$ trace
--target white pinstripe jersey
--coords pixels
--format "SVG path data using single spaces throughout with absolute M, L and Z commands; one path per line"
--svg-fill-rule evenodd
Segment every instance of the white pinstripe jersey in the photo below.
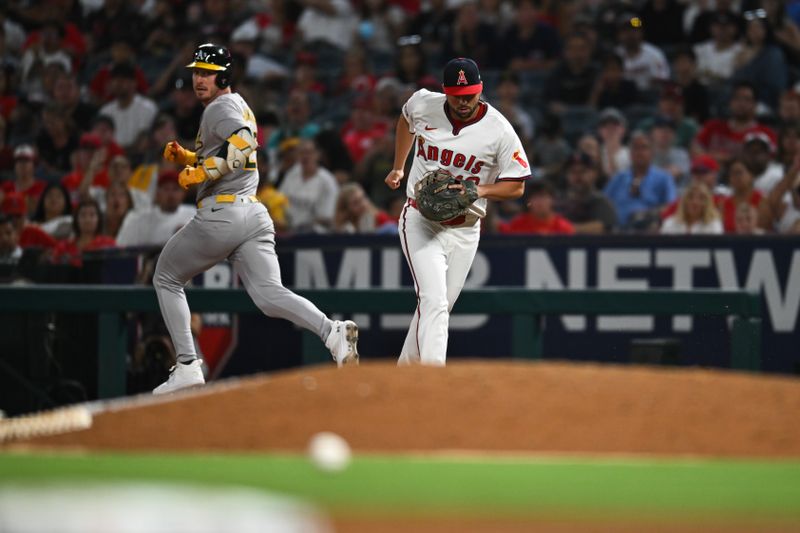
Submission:
M 426 172 L 440 168 L 450 171 L 453 175 L 472 180 L 484 185 L 506 180 L 522 181 L 531 177 L 530 167 L 521 142 L 510 123 L 500 112 L 487 103 L 485 113 L 476 120 L 461 127 L 456 126 L 445 112 L 446 95 L 422 89 L 413 94 L 403 106 L 402 112 L 410 127 L 410 132 L 415 135 L 415 143 L 412 147 L 413 162 L 408 176 L 406 192 L 409 198 L 414 198 L 415 185 Z M 486 216 L 486 198 L 480 198 L 470 208 L 471 212 L 480 217 Z

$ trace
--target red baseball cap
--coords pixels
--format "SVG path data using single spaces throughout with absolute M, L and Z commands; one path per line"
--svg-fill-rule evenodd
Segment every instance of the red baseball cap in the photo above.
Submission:
M 460 57 L 451 60 L 444 66 L 443 77 L 443 82 L 442 86 L 445 94 L 458 96 L 465 95 L 473 95 L 482 92 L 483 85 L 477 64 L 472 59 Z
M 696 156 L 692 161 L 691 166 L 691 172 L 717 172 L 719 169 L 719 163 L 712 157 L 705 154 Z
M 164 184 L 172 183 L 179 184 L 179 172 L 172 170 L 163 170 L 159 175 L 157 181 L 157 185 L 160 186 Z
M 28 212 L 24 195 L 18 192 L 8 192 L 5 196 L 2 202 L 2 207 L 1 209 L 3 214 L 11 216 L 23 216 Z

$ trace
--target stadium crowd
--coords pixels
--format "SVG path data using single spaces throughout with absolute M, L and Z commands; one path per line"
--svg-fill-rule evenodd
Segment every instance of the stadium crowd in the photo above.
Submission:
M 187 64 L 196 45 L 210 41 L 228 46 L 234 55 L 233 87 L 252 105 L 258 123 L 260 196 L 282 233 L 392 233 L 406 194 L 388 189 L 382 182 L 392 166 L 395 119 L 404 101 L 419 88 L 440 90 L 440 68 L 450 57 L 469 56 L 481 66 L 486 98 L 516 127 L 534 167 L 524 200 L 494 205 L 482 229 L 488 233 L 600 234 L 605 233 L 727 234 L 800 234 L 800 91 L 800 2 L 776 0 L 655 0 L 620 2 L 586 0 L 6 0 L 0 10 L 0 262 L 15 262 L 26 248 L 44 249 L 47 262 L 80 265 L 82 252 L 112 247 L 160 246 L 194 215 L 194 198 L 177 184 L 177 169 L 160 157 L 170 139 L 192 147 L 202 110 L 194 95 Z

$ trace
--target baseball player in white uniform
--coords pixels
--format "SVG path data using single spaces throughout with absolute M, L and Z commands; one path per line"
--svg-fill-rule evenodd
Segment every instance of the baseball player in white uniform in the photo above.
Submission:
M 394 164 L 385 181 L 390 188 L 398 189 L 404 176 L 404 165 L 413 143 L 415 151 L 406 190 L 408 199 L 402 211 L 399 224 L 401 245 L 413 278 L 418 304 L 399 358 L 399 364 L 421 363 L 428 365 L 444 366 L 446 360 L 449 314 L 464 284 L 476 252 L 480 235 L 480 219 L 485 216 L 487 200 L 506 200 L 519 198 L 524 192 L 524 182 L 531 176 L 529 164 L 520 140 L 509 123 L 500 112 L 481 99 L 483 86 L 477 64 L 469 58 L 457 58 L 448 62 L 443 71 L 443 94 L 422 89 L 413 94 L 404 105 L 397 123 Z M 478 198 L 470 207 L 467 214 L 441 223 L 425 219 L 417 209 L 414 196 L 415 186 L 425 173 L 440 167 L 463 179 L 477 182 Z
M 310 302 L 282 286 L 278 261 L 275 251 L 275 234 L 273 222 L 266 208 L 254 197 L 259 180 L 255 153 L 257 128 L 252 111 L 240 95 L 230 89 L 231 55 L 226 48 L 209 43 L 197 47 L 191 64 L 194 93 L 205 107 L 196 141 L 196 152 L 188 151 L 173 140 L 165 147 L 164 158 L 186 166 L 179 174 L 180 184 L 186 188 L 197 183 L 198 210 L 195 217 L 168 241 L 159 257 L 154 276 L 154 284 L 162 313 L 177 354 L 177 362 L 167 381 L 154 390 L 155 395 L 204 384 L 204 378 L 190 330 L 190 312 L 184 292 L 184 285 L 196 275 L 225 259 L 230 260 L 254 303 L 268 316 L 284 318 L 319 335 L 339 366 L 358 363 L 357 341 L 358 329 L 353 321 L 332 321 Z

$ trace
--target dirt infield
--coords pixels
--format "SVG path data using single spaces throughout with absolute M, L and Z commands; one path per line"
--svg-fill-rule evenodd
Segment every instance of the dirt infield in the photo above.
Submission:
M 104 450 L 211 450 L 218 451 L 303 450 L 312 434 L 326 429 L 343 435 L 357 452 L 420 452 L 450 450 L 575 453 L 632 453 L 709 456 L 800 457 L 800 379 L 697 369 L 674 369 L 557 363 L 485 362 L 456 362 L 445 368 L 398 368 L 388 363 L 370 363 L 357 368 L 308 367 L 276 374 L 245 379 L 235 386 L 206 388 L 202 393 L 187 393 L 165 402 L 97 414 L 92 429 L 33 441 L 34 445 Z

